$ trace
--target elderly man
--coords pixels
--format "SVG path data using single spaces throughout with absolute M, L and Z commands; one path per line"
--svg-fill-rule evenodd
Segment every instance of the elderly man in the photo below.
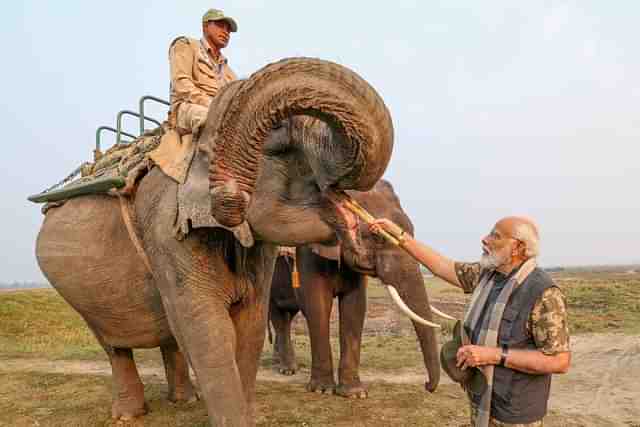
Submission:
M 454 365 L 463 370 L 478 368 L 483 375 L 484 387 L 480 392 L 463 383 L 470 400 L 472 426 L 542 426 L 542 420 L 546 413 L 552 373 L 567 373 L 570 365 L 569 335 L 567 321 L 566 301 L 561 291 L 544 271 L 536 266 L 539 237 L 537 227 L 531 220 L 520 217 L 507 217 L 497 222 L 489 234 L 482 239 L 483 255 L 478 263 L 455 262 L 414 239 L 389 220 L 381 219 L 371 224 L 371 230 L 378 234 L 383 229 L 398 238 L 402 247 L 437 276 L 473 295 L 466 311 L 461 331 L 462 345 L 454 355 Z
M 221 10 L 210 9 L 202 17 L 202 38 L 198 40 L 185 37 L 178 37 L 171 43 L 169 51 L 171 81 L 170 96 L 171 103 L 170 116 L 170 121 L 178 130 L 181 134 L 192 133 L 196 135 L 201 125 L 205 122 L 212 97 L 219 91 L 222 86 L 236 79 L 236 76 L 229 66 L 227 60 L 220 51 L 228 45 L 230 38 L 230 33 L 237 31 L 238 27 L 234 19 L 225 15 Z

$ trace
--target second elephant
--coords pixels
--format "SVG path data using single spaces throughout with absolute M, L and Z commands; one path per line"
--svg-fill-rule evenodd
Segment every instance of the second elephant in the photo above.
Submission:
M 355 226 L 365 252 L 356 265 L 342 254 L 340 246 L 307 245 L 297 248 L 295 261 L 283 256 L 279 257 L 274 273 L 270 305 L 270 319 L 275 330 L 274 355 L 280 362 L 280 373 L 293 374 L 297 369 L 294 351 L 290 336 L 291 322 L 298 311 L 302 311 L 307 320 L 311 343 L 312 362 L 311 377 L 307 385 L 309 391 L 333 392 L 344 397 L 367 397 L 367 391 L 359 376 L 361 342 L 366 309 L 366 275 L 377 277 L 386 285 L 391 285 L 408 305 L 409 310 L 428 321 L 433 319 L 419 264 L 402 250 L 370 232 L 366 223 L 360 222 Z M 376 217 L 383 217 L 391 219 L 412 235 L 413 225 L 403 210 L 391 184 L 382 180 L 369 192 L 350 192 L 351 197 Z M 413 324 L 420 344 L 428 377 L 425 387 L 430 391 L 434 391 L 439 383 L 440 371 L 436 330 L 414 320 Z M 337 385 L 334 378 L 329 326 L 334 297 L 338 297 L 339 309 L 340 356 Z M 292 286 L 293 261 L 296 265 L 300 280 L 300 286 L 296 288 Z

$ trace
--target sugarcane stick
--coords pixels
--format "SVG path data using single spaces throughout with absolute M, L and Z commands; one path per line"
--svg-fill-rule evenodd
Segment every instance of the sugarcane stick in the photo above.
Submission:
M 353 199 L 344 193 L 342 199 L 341 199 L 345 206 L 368 224 L 370 224 L 376 219 Z M 391 286 L 387 285 L 386 288 L 392 296 L 392 299 L 401 307 L 402 311 L 406 313 L 409 312 L 409 316 L 420 323 L 424 324 L 431 327 L 440 328 L 441 326 L 432 322 L 427 321 L 421 318 L 408 308 L 402 300 L 395 289 Z M 381 230 L 380 233 L 384 238 L 395 245 L 400 246 L 400 240 L 384 230 Z M 430 305 L 430 309 L 436 314 L 450 320 L 456 320 L 452 317 Z M 401 235 L 404 235 L 404 230 Z
M 375 218 L 354 200 L 347 195 L 344 200 L 345 206 L 368 224 L 374 223 Z M 380 230 L 379 234 L 385 238 L 389 242 L 397 246 L 400 246 L 400 241 L 388 232 L 384 230 Z

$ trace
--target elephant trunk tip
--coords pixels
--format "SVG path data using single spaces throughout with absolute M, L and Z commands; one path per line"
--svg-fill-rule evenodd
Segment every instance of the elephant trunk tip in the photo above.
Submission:
M 212 186 L 211 191 L 211 202 L 213 215 L 218 222 L 224 226 L 233 227 L 240 225 L 244 221 L 246 212 L 249 202 L 249 196 L 246 192 L 241 190 L 235 180 L 231 179 L 216 186 Z
M 426 381 L 425 384 L 425 388 L 428 392 L 432 393 L 435 392 L 438 386 L 438 382 L 436 381 Z

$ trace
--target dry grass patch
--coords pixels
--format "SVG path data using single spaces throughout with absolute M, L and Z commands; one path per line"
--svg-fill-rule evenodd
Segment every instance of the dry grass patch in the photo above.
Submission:
M 418 385 L 393 385 L 382 383 L 373 384 L 369 400 L 350 400 L 329 395 L 322 395 L 304 392 L 299 385 L 286 383 L 260 382 L 257 388 L 257 425 L 263 427 L 290 426 L 399 426 L 458 426 L 466 423 L 468 412 L 461 390 L 453 386 L 444 386 L 436 394 L 428 394 Z M 145 386 L 145 392 L 151 411 L 147 416 L 133 422 L 113 422 L 110 417 L 110 378 L 81 375 L 14 373 L 10 374 L 2 373 L 0 378 L 5 386 L 0 392 L 0 425 L 17 427 L 38 425 L 55 427 L 80 426 L 93 427 L 112 426 L 208 426 L 206 411 L 202 402 L 187 404 L 171 405 L 165 400 L 166 386 L 161 384 L 150 384 Z
M 426 426 L 453 427 L 468 426 L 468 407 L 462 391 L 458 386 L 449 385 L 441 386 L 434 394 L 426 393 L 420 385 L 398 385 L 379 382 L 371 384 L 370 397 L 365 400 L 351 400 L 333 396 L 305 392 L 299 384 L 275 382 L 259 382 L 257 388 L 257 427 L 308 427 L 325 426 L 348 427 L 409 427 Z M 0 389 L 0 426 L 25 427 L 41 426 L 54 427 L 140 427 L 144 426 L 173 427 L 208 427 L 207 414 L 203 402 L 172 405 L 166 399 L 166 385 L 153 383 L 145 385 L 145 394 L 151 413 L 136 420 L 125 422 L 112 420 L 110 416 L 111 397 L 110 393 L 111 381 L 109 377 L 31 373 L 0 373 L 0 380 L 4 386 Z M 552 413 L 545 419 L 545 425 L 552 427 L 610 426 L 605 420 L 577 416 L 569 418 Z
M 201 402 L 171 406 L 166 400 L 166 385 L 163 378 L 145 378 L 145 394 L 152 410 L 148 416 L 130 423 L 113 423 L 110 417 L 111 393 L 111 377 L 33 372 L 8 372 L 2 369 L 2 359 L 30 358 L 106 360 L 105 355 L 78 314 L 53 290 L 0 293 L 0 426 L 120 426 L 207 426 L 206 410 Z M 426 393 L 421 384 L 393 384 L 377 381 L 368 384 L 370 396 L 368 400 L 349 400 L 332 396 L 306 393 L 301 378 L 287 382 L 259 382 L 257 388 L 258 426 L 349 426 L 467 426 L 467 405 L 459 386 L 444 384 L 433 394 Z M 600 274 L 590 272 L 585 275 L 560 275 L 555 278 L 567 296 L 572 333 L 595 332 L 640 333 L 640 275 Z M 407 371 L 421 372 L 423 361 L 411 323 L 394 309 L 384 289 L 373 282 L 369 287 L 369 306 L 362 352 L 363 371 L 397 375 Z M 435 279 L 429 279 L 425 282 L 433 304 L 459 310 L 466 298 L 461 292 Z M 610 426 L 610 422 L 591 415 L 561 415 L 552 412 L 544 424 L 551 427 Z M 298 363 L 308 372 L 310 364 L 310 347 L 303 320 L 300 315 L 294 327 Z M 161 369 L 159 350 L 135 351 L 137 362 Z M 272 368 L 271 347 L 266 343 L 261 362 L 263 368 Z M 338 359 L 337 325 L 333 325 L 334 358 Z M 443 323 L 446 331 L 451 324 Z
M 8 292 L 0 295 L 0 349 L 2 356 L 47 356 L 51 358 L 63 358 L 90 359 L 94 358 L 103 351 L 79 314 L 72 309 L 59 295 L 54 289 L 40 289 L 25 291 Z
M 578 278 L 566 280 L 556 280 L 566 295 L 569 308 L 570 329 L 572 334 L 591 333 L 598 332 L 634 334 L 640 333 L 640 275 L 620 276 L 601 275 L 599 278 L 591 272 L 589 280 Z

